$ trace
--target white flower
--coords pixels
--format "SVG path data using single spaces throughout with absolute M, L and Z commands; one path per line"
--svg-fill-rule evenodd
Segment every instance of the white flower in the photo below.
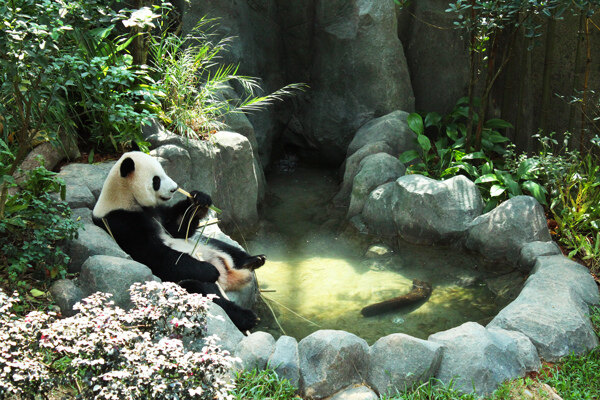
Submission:
M 130 19 L 123 20 L 124 27 L 139 27 L 137 28 L 154 27 L 153 20 L 161 16 L 160 15 L 153 13 L 149 7 L 143 7 L 131 13 Z

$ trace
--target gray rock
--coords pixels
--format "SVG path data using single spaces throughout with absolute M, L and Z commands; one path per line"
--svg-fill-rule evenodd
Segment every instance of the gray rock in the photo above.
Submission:
M 438 181 L 419 175 L 409 175 L 401 177 L 396 181 L 398 188 L 397 192 L 398 200 L 394 202 L 393 209 L 394 221 L 399 234 L 405 241 L 418 244 L 426 244 L 451 243 L 461 239 L 467 228 L 474 218 L 480 215 L 483 209 L 483 201 L 479 191 L 473 183 L 461 174 L 445 181 Z
M 327 400 L 375 400 L 379 399 L 376 393 L 367 387 L 362 385 L 360 386 L 354 386 L 341 390 L 332 396 Z
M 209 194 L 212 198 L 215 205 L 223 211 L 219 216 L 222 226 L 226 229 L 247 232 L 252 231 L 258 219 L 257 207 L 258 199 L 258 179 L 263 170 L 257 170 L 257 164 L 248 139 L 238 133 L 228 132 L 218 132 L 212 136 L 212 141 L 187 140 L 164 131 L 159 130 L 146 139 L 156 148 L 155 154 L 159 155 L 167 173 L 175 175 L 180 186 L 189 192 L 193 190 L 200 190 Z
M 314 8 L 314 35 L 311 48 L 313 57 L 310 70 L 311 84 L 310 98 L 307 102 L 307 113 L 301 119 L 306 125 L 307 142 L 314 144 L 325 158 L 333 163 L 341 162 L 354 132 L 367 121 L 396 110 L 413 111 L 414 99 L 401 43 L 398 38 L 393 2 L 384 1 L 376 2 L 361 0 L 331 0 Z
M 78 149 L 76 141 L 73 137 L 67 137 L 61 134 L 59 139 L 60 145 L 56 142 L 44 142 L 38 145 L 29 152 L 19 166 L 17 170 L 13 175 L 17 184 L 21 185 L 27 178 L 28 172 L 43 165 L 48 170 L 52 171 L 65 158 L 71 160 L 79 158 L 81 155 Z
M 376 142 L 383 142 L 389 146 L 392 152 L 389 154 L 397 157 L 407 150 L 417 149 L 416 139 L 416 135 L 408 126 L 407 122 L 408 112 L 396 110 L 390 113 L 370 121 L 362 126 L 355 134 L 347 149 L 347 157 L 351 156 L 366 145 Z
M 251 334 L 243 338 L 238 344 L 236 348 L 235 355 L 242 360 L 242 368 L 246 370 L 256 369 L 261 370 L 265 369 L 268 360 L 275 348 L 275 340 L 271 334 L 265 332 L 259 331 Z
M 362 210 L 361 219 L 368 231 L 379 236 L 394 237 L 397 235 L 397 229 L 394 221 L 393 212 L 395 205 L 398 200 L 398 186 L 396 182 L 389 182 L 378 187 L 370 193 L 366 200 Z
M 551 241 L 544 242 L 538 241 L 525 243 L 521 248 L 518 264 L 519 269 L 525 272 L 530 272 L 535 264 L 537 257 L 562 254 L 559 246 L 555 242 Z
M 92 210 L 86 207 L 81 207 L 83 208 L 79 208 L 73 209 L 71 211 L 71 218 L 72 220 L 81 222 L 84 225 L 89 224 L 93 224 L 92 217 Z
M 369 385 L 381 395 L 392 395 L 410 388 L 415 384 L 426 381 L 433 376 L 440 363 L 442 352 L 439 344 L 415 338 L 405 334 L 397 333 L 380 338 L 370 349 L 370 358 L 368 380 Z
M 54 282 L 50 288 L 50 292 L 53 299 L 60 308 L 62 316 L 69 317 L 75 315 L 77 311 L 73 310 L 73 306 L 84 298 L 84 295 L 80 288 L 72 280 L 66 279 L 61 279 Z
M 354 178 L 353 183 L 349 209 L 346 218 L 350 218 L 357 214 L 361 213 L 366 200 L 371 191 L 380 185 L 394 180 L 403 175 L 406 170 L 404 166 L 397 158 L 385 153 L 380 153 L 366 156 L 361 162 L 359 166 L 359 171 Z
M 158 159 L 166 173 L 170 177 L 178 184 L 185 189 L 185 184 L 189 179 L 192 172 L 191 165 L 191 158 L 189 153 L 186 149 L 174 144 L 165 144 L 154 149 L 149 153 Z
M 80 272 L 83 264 L 90 256 L 99 255 L 106 255 L 128 259 L 132 258 L 121 249 L 111 236 L 102 229 L 92 223 L 86 223 L 79 229 L 77 238 L 66 242 L 65 251 L 70 257 L 69 272 Z
M 258 189 L 258 198 L 259 202 L 263 200 L 266 192 L 266 181 L 263 170 L 263 165 L 267 166 L 269 159 L 262 163 L 259 151 L 259 146 L 256 137 L 254 128 L 247 116 L 242 112 L 230 112 L 223 116 L 227 131 L 238 133 L 247 138 L 253 150 L 254 158 L 254 168 L 257 173 Z M 240 98 L 230 85 L 224 85 L 223 94 L 224 98 L 234 102 L 240 101 Z
M 87 296 L 98 291 L 112 294 L 111 298 L 117 306 L 126 309 L 131 307 L 130 295 L 128 290 L 133 283 L 151 281 L 155 279 L 150 269 L 146 266 L 135 261 L 106 255 L 96 255 L 90 257 L 82 266 L 80 275 L 77 284 L 81 289 L 85 296 Z
M 92 208 L 95 204 L 96 200 L 92 193 L 87 186 L 81 185 L 67 185 L 66 192 L 65 200 L 69 207 L 74 208 L 79 208 L 83 207 Z
M 77 189 L 82 196 L 85 192 L 86 199 L 84 207 L 93 208 L 96 200 L 99 196 L 101 190 L 107 175 L 115 162 L 111 161 L 98 164 L 90 164 L 74 163 L 63 166 L 58 176 L 62 178 L 67 186 L 67 197 L 70 188 L 76 186 L 85 186 L 93 196 L 94 200 L 89 200 L 89 195 L 86 190 Z M 72 205 L 71 208 L 78 208 Z
M 467 93 L 467 86 L 469 79 L 468 39 L 455 26 L 456 14 L 447 12 L 448 2 L 436 0 L 420 0 L 412 2 L 399 13 L 407 16 L 406 24 L 401 27 L 406 34 L 401 34 L 400 38 L 405 46 L 405 52 L 411 75 L 411 82 L 415 94 L 417 110 L 435 111 L 444 114 L 452 110 L 457 100 Z
M 328 396 L 350 385 L 362 382 L 367 373 L 369 348 L 365 340 L 345 331 L 327 330 L 319 330 L 301 340 L 298 345 L 300 362 L 300 371 L 301 375 L 300 388 L 302 392 L 306 397 L 318 399 Z
M 520 332 L 529 338 L 536 347 L 540 357 L 548 361 L 555 361 L 571 353 L 582 354 L 598 346 L 598 339 L 589 320 L 589 306 L 599 303 L 598 289 L 593 279 L 586 268 L 562 256 L 545 256 L 538 258 L 532 274 L 526 282 L 524 288 L 516 299 L 501 311 L 487 327 L 497 327 Z
M 238 330 L 238 329 L 230 319 L 224 310 L 216 304 L 212 303 L 209 308 L 206 329 L 206 335 L 209 336 L 214 335 L 220 338 L 220 344 L 222 348 L 233 354 L 241 340 L 245 337 L 243 333 Z
M 384 153 L 394 155 L 392 148 L 384 141 L 377 141 L 375 142 L 369 142 L 355 152 L 346 159 L 344 163 L 344 171 L 342 183 L 339 191 L 333 199 L 334 203 L 342 205 L 346 205 L 349 203 L 349 199 L 354 179 L 359 170 L 360 162 L 366 157 L 373 154 Z
M 224 212 L 220 216 L 224 225 L 231 228 L 236 227 L 248 232 L 258 221 L 257 203 L 258 199 L 258 177 L 259 172 L 255 170 L 255 162 L 249 141 L 240 134 L 229 132 L 217 132 L 214 136 L 217 149 L 214 177 L 219 183 L 218 187 L 219 191 L 215 193 L 214 200 Z
M 531 369 L 537 356 L 535 348 L 526 337 L 515 332 L 508 332 L 501 329 L 487 329 L 474 322 L 468 322 L 458 327 L 431 335 L 428 340 L 443 345 L 442 360 L 435 377 L 447 384 L 453 382 L 456 389 L 467 394 L 473 391 L 479 395 L 489 394 L 501 383 L 506 380 L 522 376 Z
M 288 380 L 296 387 L 298 386 L 300 377 L 298 344 L 295 338 L 283 335 L 279 338 L 275 344 L 275 348 L 268 360 L 267 365 L 275 371 L 280 378 L 284 378 Z
M 469 226 L 466 244 L 468 248 L 476 251 L 488 258 L 494 260 L 506 260 L 512 263 L 516 263 L 519 257 L 521 248 L 525 243 L 537 241 L 547 242 L 551 240 L 542 206 L 531 196 L 516 196 L 501 204 L 493 210 L 476 218 Z

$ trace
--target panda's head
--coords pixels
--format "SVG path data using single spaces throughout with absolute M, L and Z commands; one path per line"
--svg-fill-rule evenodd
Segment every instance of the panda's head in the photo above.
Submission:
M 155 207 L 171 199 L 178 186 L 165 172 L 160 164 L 154 157 L 138 151 L 134 151 L 123 154 L 110 171 L 105 181 L 98 201 L 92 213 L 96 217 L 101 218 L 110 212 L 117 209 L 134 210 L 139 210 L 143 207 Z

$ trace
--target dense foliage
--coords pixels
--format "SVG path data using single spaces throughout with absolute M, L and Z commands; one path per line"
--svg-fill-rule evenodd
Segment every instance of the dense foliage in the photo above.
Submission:
M 63 200 L 65 193 L 65 185 L 60 181 L 55 179 L 56 174 L 48 171 L 42 166 L 28 172 L 20 184 L 20 190 L 8 196 L 5 203 L 4 216 L 0 221 L 0 285 L 18 290 L 21 299 L 31 303 L 36 303 L 36 297 L 42 294 L 31 283 L 65 276 L 69 258 L 59 247 L 63 240 L 75 238 L 79 224 L 71 219 L 71 211 Z M 13 156 L 4 142 L 0 139 L 0 178 L 6 186 L 15 189 L 14 177 L 6 174 Z
M 566 133 L 560 143 L 553 135 L 535 135 L 539 142 L 539 151 L 533 154 L 519 153 L 500 130 L 511 127 L 509 123 L 500 119 L 492 119 L 482 123 L 481 142 L 481 151 L 467 151 L 467 140 L 468 118 L 472 117 L 478 123 L 479 117 L 476 113 L 468 111 L 468 99 L 462 98 L 452 112 L 444 116 L 432 112 L 422 116 L 416 113 L 409 114 L 407 121 L 408 126 L 416 135 L 418 150 L 410 150 L 400 155 L 400 160 L 408 165 L 407 173 L 417 173 L 437 179 L 447 179 L 459 174 L 467 176 L 478 186 L 486 203 L 484 211 L 488 211 L 509 198 L 524 194 L 533 196 L 545 207 L 550 220 L 550 228 L 556 239 L 566 249 L 569 257 L 577 257 L 590 267 L 593 273 L 597 273 L 600 267 L 600 159 L 597 155 L 600 144 L 600 139 L 596 138 L 589 143 L 592 149 L 584 154 L 569 147 L 570 134 Z

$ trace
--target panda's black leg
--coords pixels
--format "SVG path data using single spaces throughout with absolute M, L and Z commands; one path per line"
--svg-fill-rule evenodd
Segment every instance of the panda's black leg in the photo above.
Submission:
M 222 241 L 215 239 L 208 239 L 208 244 L 225 252 L 231 256 L 233 260 L 236 269 L 247 269 L 254 270 L 260 267 L 264 264 L 266 260 L 266 256 L 261 254 L 261 255 L 252 256 L 240 249 Z
M 210 283 L 193 280 L 185 280 L 178 283 L 190 293 L 211 294 L 215 294 L 220 297 L 214 299 L 213 302 L 221 307 L 226 313 L 237 328 L 243 332 L 247 331 L 255 327 L 258 322 L 258 319 L 255 313 L 251 310 L 243 308 L 229 300 L 223 299 L 217 286 L 215 283 Z

